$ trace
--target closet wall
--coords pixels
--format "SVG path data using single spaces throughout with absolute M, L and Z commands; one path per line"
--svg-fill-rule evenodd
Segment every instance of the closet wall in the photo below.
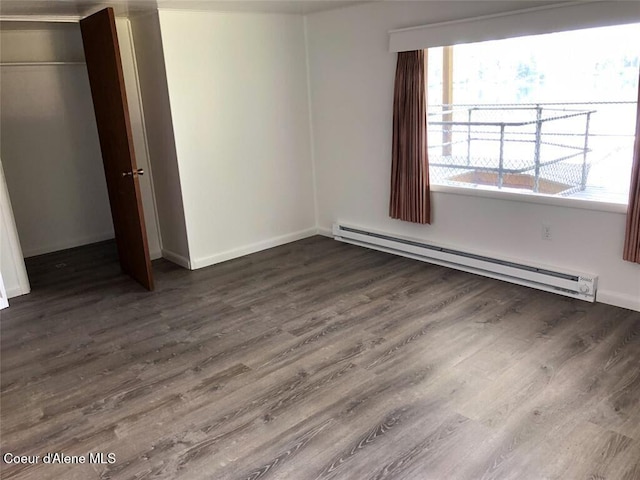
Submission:
M 0 44 L 0 59 L 4 65 L 0 69 L 0 150 L 23 253 L 27 257 L 107 239 L 114 236 L 92 103 L 78 24 L 22 24 L 10 23 L 2 25 Z M 29 65 L 19 65 L 18 62 L 34 62 Z
M 23 254 L 27 257 L 113 238 L 113 229 L 92 102 L 84 58 L 79 25 L 72 23 L 3 22 L 0 31 L 0 114 L 0 152 Z M 161 246 L 157 225 L 150 169 L 148 160 L 133 48 L 128 19 L 117 19 L 117 25 L 138 166 L 145 169 L 146 175 L 140 178 L 151 257 L 160 257 Z M 0 267 L 4 271 L 9 260 L 5 260 Z

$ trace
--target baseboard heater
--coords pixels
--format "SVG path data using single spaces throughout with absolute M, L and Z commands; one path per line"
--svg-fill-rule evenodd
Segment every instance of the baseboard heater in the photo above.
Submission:
M 539 267 L 473 253 L 409 239 L 340 224 L 333 224 L 333 235 L 336 240 L 352 244 L 452 268 L 476 274 L 567 296 L 592 302 L 596 299 L 597 276 L 578 272 L 554 270 L 550 267 Z

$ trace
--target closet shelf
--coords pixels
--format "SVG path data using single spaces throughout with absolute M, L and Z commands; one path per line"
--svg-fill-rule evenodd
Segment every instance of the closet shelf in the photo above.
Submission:
M 33 62 L 0 62 L 0 66 L 50 66 L 73 65 L 85 65 L 85 61 L 35 61 Z

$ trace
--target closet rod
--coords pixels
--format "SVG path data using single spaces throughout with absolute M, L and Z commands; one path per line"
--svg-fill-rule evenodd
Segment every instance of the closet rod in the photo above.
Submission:
M 85 61 L 52 61 L 50 62 L 0 62 L 0 66 L 46 66 L 67 65 L 85 65 Z

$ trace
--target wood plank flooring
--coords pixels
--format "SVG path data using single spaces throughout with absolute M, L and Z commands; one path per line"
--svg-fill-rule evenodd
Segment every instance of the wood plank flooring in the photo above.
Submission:
M 157 290 L 150 294 L 120 273 L 114 244 L 108 242 L 29 259 L 28 266 L 33 293 L 11 301 L 11 307 L 1 312 L 1 454 L 41 456 L 36 464 L 8 464 L 0 459 L 2 479 L 290 479 L 294 480 L 365 479 L 467 480 L 494 479 L 640 479 L 640 313 L 567 298 L 340 243 L 321 237 L 314 237 L 190 273 L 163 260 L 154 262 Z M 43 455 L 57 452 L 78 456 L 104 452 L 104 463 L 60 464 L 43 464 Z

